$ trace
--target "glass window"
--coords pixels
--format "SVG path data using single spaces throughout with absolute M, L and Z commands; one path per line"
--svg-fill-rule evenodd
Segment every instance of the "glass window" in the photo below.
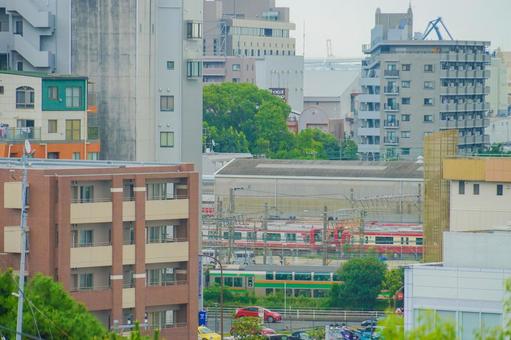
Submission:
M 79 246 L 82 247 L 89 247 L 93 245 L 93 231 L 91 230 L 80 230 L 79 233 Z
M 482 333 L 484 334 L 484 330 L 492 329 L 494 328 L 502 325 L 502 316 L 501 314 L 491 313 L 481 313 L 481 327 L 483 331 Z
M 421 238 L 417 237 L 416 240 L 416 245 L 423 245 L 423 238 Z
M 51 100 L 55 101 L 59 99 L 58 96 L 58 87 L 54 86 L 50 86 L 49 88 L 48 86 L 48 99 Z
M 233 64 L 232 67 L 232 71 L 240 71 L 241 66 L 239 65 L 241 64 Z
M 281 234 L 277 233 L 266 233 L 266 240 L 269 241 L 280 241 L 281 239 Z
M 4 93 L 4 86 L 0 86 L 0 95 L 3 95 Z
M 160 147 L 173 147 L 174 145 L 174 132 L 160 132 Z
M 251 241 L 255 241 L 257 236 L 257 233 L 255 232 L 247 232 L 247 240 Z
M 432 81 L 425 81 L 424 84 L 424 89 L 434 89 L 434 82 Z
M 431 115 L 424 115 L 424 122 L 433 122 L 433 116 Z
M 272 272 L 266 272 L 266 280 L 273 280 L 274 278 L 274 273 Z
M 14 34 L 21 35 L 22 37 L 23 33 L 23 21 L 21 20 L 16 20 L 14 23 Z
M 459 188 L 458 187 L 458 192 L 460 195 L 464 195 L 465 193 L 465 181 L 459 181 L 458 184 L 459 184 L 458 186 Z
M 66 120 L 66 140 L 71 141 L 79 141 L 81 138 L 81 121 L 79 120 Z
M 314 273 L 314 281 L 331 281 L 331 277 L 330 273 Z
M 393 237 L 389 237 L 377 236 L 375 238 L 375 244 L 393 244 Z
M 429 106 L 433 105 L 434 103 L 433 98 L 424 98 L 424 105 Z
M 233 280 L 233 286 L 235 287 L 239 287 L 237 288 L 243 287 L 243 278 L 241 277 L 234 277 Z
M 401 121 L 410 121 L 410 114 L 402 114 L 401 117 Z
M 410 148 L 401 148 L 401 155 L 410 155 Z
M 81 89 L 78 87 L 67 87 L 65 93 L 66 91 L 66 107 L 71 108 L 79 108 L 80 106 Z
M 26 109 L 30 108 L 34 108 L 34 89 L 31 87 L 25 86 L 21 86 L 23 87 L 18 87 L 16 90 L 16 108 Z
M 286 233 L 286 241 L 289 242 L 296 242 L 296 236 L 298 235 L 290 233 Z
M 167 96 L 160 96 L 160 111 L 174 111 L 174 96 L 169 96 L 165 95 Z
M 404 88 L 410 88 L 411 86 L 411 81 L 402 81 L 401 83 L 401 87 Z
M 478 331 L 480 326 L 479 313 L 467 312 L 461 312 L 461 322 L 460 326 L 461 330 L 461 339 L 473 339 L 474 337 L 475 332 Z
M 409 105 L 411 102 L 411 101 L 410 97 L 405 97 L 401 98 L 401 103 L 405 105 Z
M 273 295 L 274 293 L 274 289 L 272 288 L 266 288 L 265 291 L 265 295 Z
M 48 120 L 48 133 L 57 133 L 57 120 Z
M 475 195 L 479 195 L 479 188 L 480 190 L 479 184 L 473 184 L 473 194 Z
M 410 71 L 411 69 L 411 64 L 402 64 L 402 71 Z
M 79 275 L 79 289 L 82 290 L 93 289 L 93 274 L 91 273 L 82 273 L 80 274 Z
M 503 185 L 501 184 L 497 184 L 497 196 L 503 196 Z
M 410 138 L 411 134 L 411 132 L 409 131 L 401 131 L 401 138 Z
M 73 201 L 75 203 L 89 203 L 93 202 L 94 190 L 94 186 L 92 185 L 76 185 L 72 187 L 72 191 Z
M 187 39 L 201 39 L 202 37 L 202 23 L 194 22 L 187 22 Z
M 97 152 L 88 152 L 87 157 L 88 160 L 98 160 L 99 158 L 99 153 Z
M 73 152 L 72 157 L 73 160 L 80 160 L 81 158 L 80 152 Z
M 278 272 L 275 275 L 275 279 L 278 280 L 292 280 L 292 273 Z
M 424 67 L 424 72 L 433 72 L 434 69 L 432 64 L 425 64 Z
M 294 280 L 311 281 L 312 279 L 312 274 L 310 273 L 295 273 L 294 278 Z
M 174 61 L 167 61 L 166 64 L 167 69 L 170 70 L 174 70 L 175 66 L 175 65 Z

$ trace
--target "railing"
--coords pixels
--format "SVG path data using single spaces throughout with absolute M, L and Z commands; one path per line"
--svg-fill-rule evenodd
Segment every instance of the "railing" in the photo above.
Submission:
M 272 311 L 277 312 L 281 315 L 284 320 L 307 320 L 330 321 L 330 320 L 338 322 L 358 322 L 370 319 L 375 319 L 385 315 L 385 312 L 381 311 L 352 311 L 336 309 L 317 309 L 297 308 L 299 309 L 291 308 L 272 308 Z M 208 317 L 218 317 L 220 313 L 220 308 L 216 307 L 207 307 Z M 224 310 L 224 315 L 229 316 L 235 313 L 237 308 L 227 307 Z
M 188 238 L 168 238 L 167 237 L 163 238 L 154 240 L 149 240 L 151 239 L 146 240 L 146 244 L 153 244 L 166 243 L 183 242 L 187 242 L 188 240 Z
M 71 243 L 71 248 L 81 248 L 92 247 L 107 246 L 111 246 L 111 242 L 109 241 L 102 241 L 104 242 L 99 242 L 83 243 L 77 242 Z
M 165 195 L 154 195 L 150 197 L 147 197 L 146 201 L 152 201 L 157 200 L 155 201 L 162 200 L 170 200 L 183 199 L 187 199 L 189 198 L 188 195 L 173 195 L 172 197 L 168 197 Z
M 186 327 L 189 325 L 186 323 L 176 323 L 161 325 L 151 325 L 147 322 L 142 322 L 144 323 L 140 323 L 140 330 L 160 329 L 177 328 L 182 327 Z M 111 327 L 111 331 L 118 332 L 118 331 L 124 334 L 125 335 L 127 335 L 123 333 L 129 333 L 136 326 L 133 324 L 128 324 L 124 325 L 115 325 Z
M 387 111 L 398 111 L 399 109 L 399 104 L 390 105 L 386 103 L 384 105 L 384 110 Z
M 384 77 L 399 77 L 399 70 L 384 70 Z
M 107 285 L 103 286 L 94 286 L 94 285 L 90 287 L 82 287 L 72 286 L 70 289 L 71 292 L 85 292 L 102 291 L 111 289 L 111 286 Z
M 32 140 L 41 140 L 41 127 L 30 127 L 18 128 L 0 127 L 0 141 L 23 141 L 27 139 Z
M 395 145 L 395 144 L 399 144 L 399 137 L 384 137 L 384 144 Z
M 399 121 L 394 120 L 390 121 L 388 120 L 384 120 L 384 127 L 387 128 L 398 128 L 400 124 L 399 125 Z
M 154 283 L 147 282 L 146 286 L 149 287 L 158 287 L 167 286 L 184 285 L 188 284 L 188 281 L 186 280 L 174 280 L 170 281 L 165 281 Z
M 399 94 L 399 87 L 397 86 L 385 86 L 384 89 L 384 94 Z
M 92 198 L 72 198 L 72 203 L 94 203 L 107 202 L 111 202 L 113 198 L 109 197 L 97 197 L 99 198 L 94 197 Z

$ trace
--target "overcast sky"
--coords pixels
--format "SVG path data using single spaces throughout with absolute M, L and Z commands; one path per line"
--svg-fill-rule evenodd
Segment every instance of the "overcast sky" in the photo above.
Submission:
M 302 54 L 303 46 L 303 26 L 305 21 L 306 40 L 305 49 L 305 57 L 326 57 L 326 39 L 332 39 L 333 54 L 337 57 L 361 57 L 361 44 L 370 43 L 370 30 L 374 25 L 374 16 L 376 8 L 380 7 L 383 12 L 406 12 L 410 0 L 277 0 L 277 6 L 290 7 L 291 19 L 297 26 L 295 33 L 297 54 Z M 464 40 L 486 40 L 491 41 L 491 50 L 500 47 L 504 50 L 511 50 L 511 0 L 411 0 L 414 17 L 414 31 L 424 32 L 428 21 L 441 16 L 455 39 Z

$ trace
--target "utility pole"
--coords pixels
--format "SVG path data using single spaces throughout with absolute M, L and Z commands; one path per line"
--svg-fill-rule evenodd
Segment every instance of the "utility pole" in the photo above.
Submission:
M 216 247 L 221 248 L 222 233 L 223 213 L 222 201 L 219 199 L 217 199 L 217 203 L 216 214 L 217 218 L 216 225 Z
M 26 200 L 27 196 L 28 180 L 28 157 L 31 152 L 31 147 L 27 139 L 25 141 L 25 147 L 24 154 L 22 158 L 23 173 L 21 203 L 22 208 L 21 213 L 20 225 L 21 239 L 20 268 L 19 266 L 19 289 L 18 302 L 17 315 L 16 336 L 16 340 L 22 340 L 23 316 L 24 293 L 25 277 L 25 267 L 27 247 L 27 234 L 26 230 L 27 208 Z
M 361 209 L 363 210 L 360 210 L 360 216 L 359 235 L 360 233 L 359 240 L 359 257 L 362 257 L 364 243 L 365 237 L 364 238 L 365 230 L 365 223 L 364 218 L 366 214 L 366 213 L 365 209 Z
M 267 264 L 267 235 L 268 225 L 267 227 L 268 219 L 268 203 L 265 203 L 264 213 L 264 217 L 262 225 L 263 233 L 263 264 Z
M 323 244 L 323 266 L 327 265 L 328 256 L 327 233 L 328 222 L 327 213 L 327 206 L 324 206 L 323 219 L 323 236 L 322 240 Z

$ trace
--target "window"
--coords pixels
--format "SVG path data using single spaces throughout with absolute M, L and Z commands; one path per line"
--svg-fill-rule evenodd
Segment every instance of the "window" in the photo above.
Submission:
M 191 22 L 187 22 L 187 39 L 202 39 L 202 23 L 190 21 Z
M 59 152 L 48 152 L 47 158 L 50 159 L 57 159 L 61 158 L 59 156 Z
M 273 272 L 266 272 L 266 280 L 272 280 L 274 279 L 274 275 Z
M 424 98 L 424 105 L 429 106 L 433 105 L 434 101 L 433 102 L 433 98 Z
M 48 133 L 57 133 L 57 120 L 48 120 Z
M 424 81 L 424 89 L 434 89 L 434 82 L 432 81 Z
M 240 64 L 233 64 L 232 67 L 232 71 L 240 71 L 241 67 Z
M 286 233 L 286 242 L 296 242 L 296 234 L 288 233 Z
M 81 273 L 77 275 L 77 288 L 80 290 L 89 290 L 93 289 L 93 274 L 91 273 Z
M 79 120 L 66 120 L 66 140 L 71 141 L 76 141 L 80 140 L 81 132 L 81 121 Z
M 411 81 L 407 80 L 408 81 L 402 81 L 401 83 L 401 87 L 404 88 L 410 88 L 411 86 Z
M 266 240 L 269 241 L 280 241 L 281 239 L 281 234 L 277 233 L 266 233 Z
M 160 147 L 174 147 L 174 132 L 160 132 Z
M 410 71 L 411 69 L 411 64 L 402 64 L 402 71 Z
M 34 89 L 31 87 L 25 86 L 21 86 L 23 87 L 18 87 L 16 90 L 16 108 L 27 109 L 33 109 L 34 107 Z
M 501 184 L 497 184 L 497 196 L 503 196 L 503 185 Z
M 174 183 L 158 182 L 152 182 L 150 183 L 146 183 L 146 200 L 165 200 L 174 198 Z
M 425 64 L 424 67 L 424 72 L 433 72 L 434 68 L 433 70 L 433 65 L 431 64 Z
M 480 191 L 480 188 L 479 184 L 473 184 L 473 194 L 475 195 L 479 195 Z
M 393 244 L 393 237 L 389 237 L 377 236 L 375 238 L 375 244 Z
M 257 233 L 255 232 L 247 232 L 247 240 L 249 241 L 253 241 L 257 240 Z
M 423 238 L 421 238 L 417 237 L 416 240 L 416 245 L 423 245 Z
M 406 121 L 404 122 L 410 121 L 410 114 L 402 114 L 401 117 L 401 121 Z
M 464 195 L 465 193 L 465 181 L 459 181 L 458 186 L 458 192 L 460 195 Z
M 317 281 L 331 281 L 331 277 L 330 273 L 314 273 L 314 280 Z
M 242 238 L 242 233 L 240 232 L 234 232 L 233 235 L 233 239 L 236 240 L 241 240 Z M 229 240 L 229 232 L 224 232 L 223 235 L 223 239 L 228 240 Z
M 405 105 L 409 105 L 411 101 L 410 97 L 404 97 L 402 98 L 401 99 L 401 103 Z
M 80 152 L 73 152 L 72 157 L 73 160 L 80 160 L 81 158 Z
M 411 132 L 409 131 L 401 131 L 401 138 L 410 138 L 411 134 Z
M 54 86 L 50 86 L 49 88 L 48 86 L 48 99 L 51 100 L 55 101 L 59 99 L 58 96 L 58 87 Z
M 312 274 L 310 273 L 295 273 L 295 275 L 294 280 L 311 281 L 312 279 Z
M 21 35 L 23 35 L 23 21 L 21 20 L 16 20 L 14 23 L 14 34 Z
M 79 233 L 79 246 L 82 247 L 91 247 L 93 244 L 93 231 L 91 230 L 80 230 Z
M 292 273 L 277 272 L 275 275 L 275 280 L 292 280 Z
M 433 122 L 433 116 L 431 115 L 424 115 L 424 122 Z
M 410 148 L 401 148 L 401 155 L 410 155 Z
M 198 78 L 202 77 L 202 68 L 203 66 L 201 61 L 192 60 L 188 60 L 187 63 L 187 77 L 190 78 Z
M 4 86 L 0 86 L 0 95 L 3 95 L 4 93 Z
M 71 108 L 79 108 L 81 104 L 80 101 L 80 97 L 81 89 L 78 87 L 68 87 L 70 88 L 66 88 L 66 107 Z
M 76 185 L 72 187 L 72 194 L 73 202 L 78 203 L 92 203 L 94 200 L 94 186 L 89 184 L 85 185 Z
M 240 82 L 240 78 L 233 78 L 232 81 L 234 83 L 239 83 Z
M 169 112 L 170 111 L 174 111 L 174 96 L 160 96 L 160 111 L 165 111 Z
M 158 225 L 156 226 L 150 226 L 146 227 L 146 243 L 166 243 L 174 241 L 175 235 L 175 225 Z
M 99 158 L 99 153 L 97 152 L 88 152 L 87 157 L 88 160 L 98 160 Z
M 170 70 L 174 70 L 175 66 L 175 65 L 174 61 L 167 61 L 166 64 L 167 69 Z
M 16 65 L 16 67 L 17 71 L 23 71 L 23 63 L 22 61 L 18 61 Z

